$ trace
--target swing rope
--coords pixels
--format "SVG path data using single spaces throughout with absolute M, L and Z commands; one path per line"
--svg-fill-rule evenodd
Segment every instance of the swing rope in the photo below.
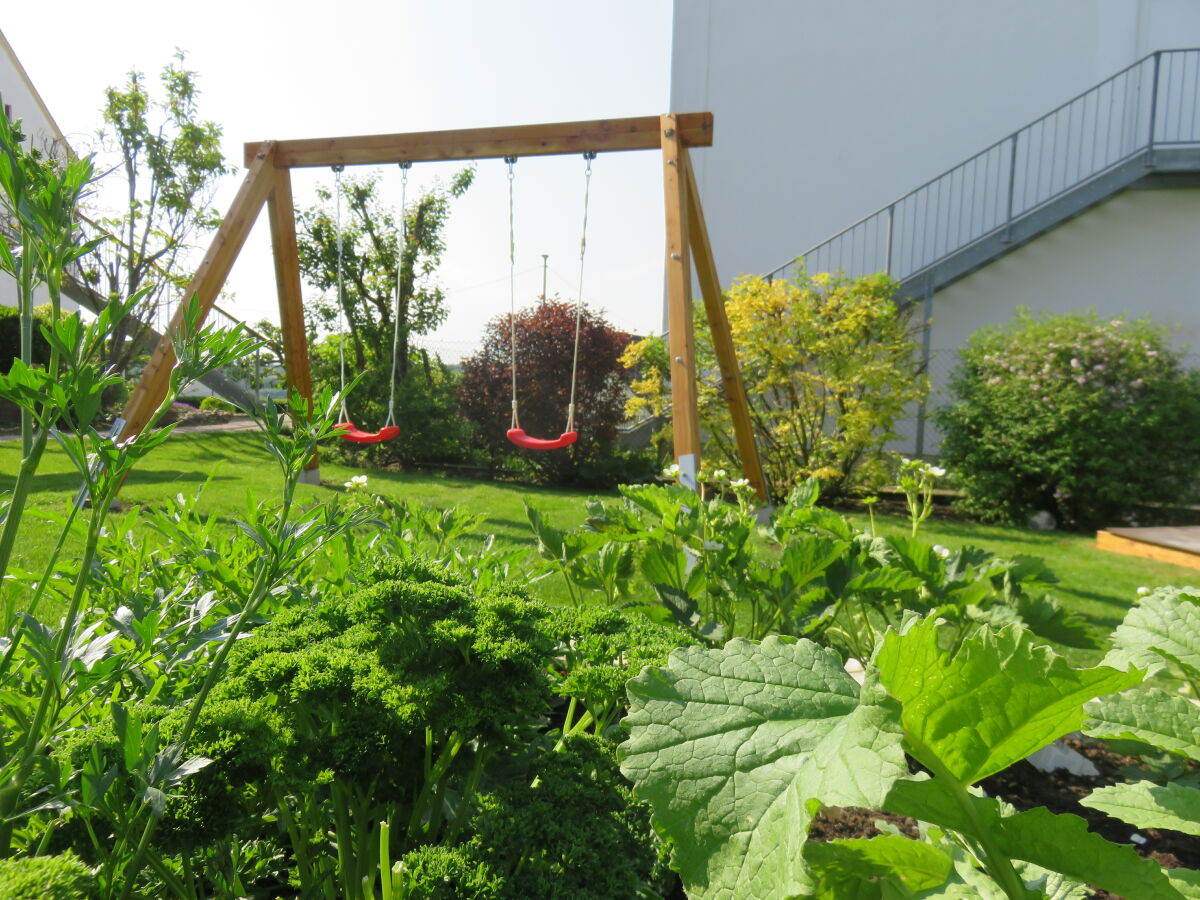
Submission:
M 509 194 L 510 331 L 510 365 L 512 385 L 512 414 L 511 425 L 507 435 L 511 442 L 529 449 L 555 449 L 567 446 L 579 437 L 574 427 L 576 394 L 583 306 L 583 286 L 592 163 L 596 156 L 596 151 L 588 151 L 583 154 L 585 161 L 585 184 L 579 270 L 570 389 L 566 428 L 560 438 L 548 440 L 528 437 L 520 427 L 517 395 L 515 270 L 514 166 L 518 157 L 508 155 L 504 158 L 508 168 Z
M 403 268 L 404 258 L 407 248 L 407 227 L 406 196 L 409 170 L 412 164 L 409 160 L 398 163 L 402 172 L 400 213 L 401 223 L 401 233 L 397 256 L 397 270 L 396 274 L 392 365 L 389 396 L 388 413 L 385 427 L 395 425 L 395 406 L 396 384 L 398 377 L 398 364 L 400 337 L 400 314 L 403 285 Z
M 518 158 L 514 156 L 505 156 L 504 160 L 507 166 L 508 190 L 509 253 L 510 269 L 510 361 L 511 383 L 511 422 L 510 429 L 515 430 L 520 429 L 518 408 L 517 389 L 516 340 L 515 321 L 516 317 L 515 300 L 515 238 L 514 215 L 514 167 Z
M 339 430 L 340 436 L 345 440 L 356 443 L 377 443 L 395 438 L 401 431 L 395 423 L 395 385 L 397 372 L 399 340 L 400 276 L 398 271 L 392 355 L 392 367 L 388 417 L 384 426 L 377 432 L 366 432 L 356 427 L 350 420 L 346 402 L 346 378 L 345 345 L 349 324 L 349 315 L 346 309 L 344 277 L 344 233 L 342 217 L 342 174 L 345 165 L 332 166 L 335 177 L 335 221 L 337 244 L 337 293 L 339 313 L 339 367 L 341 404 Z M 406 199 L 407 169 L 410 164 L 400 163 L 404 173 L 402 191 L 402 219 L 403 215 L 403 204 Z M 406 245 L 406 223 L 405 228 L 401 252 Z
M 345 342 L 348 329 L 348 318 L 345 308 L 343 254 L 342 201 L 342 174 L 345 165 L 336 165 L 332 167 L 335 177 L 335 194 L 337 253 L 337 292 L 339 315 L 339 360 L 341 405 L 340 418 L 344 423 L 349 421 L 346 403 L 346 387 Z
M 582 315 L 584 303 L 583 298 L 584 265 L 586 257 L 588 213 L 590 190 L 590 182 L 592 174 L 592 162 L 596 156 L 596 151 L 588 151 L 584 153 L 585 165 L 585 185 L 583 209 L 583 219 L 581 233 L 579 274 L 577 296 L 573 360 L 572 364 L 570 394 L 566 432 L 574 431 L 575 404 Z

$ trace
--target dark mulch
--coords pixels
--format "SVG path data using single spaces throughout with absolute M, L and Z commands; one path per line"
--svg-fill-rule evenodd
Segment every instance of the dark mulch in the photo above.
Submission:
M 1089 758 L 1101 772 L 1099 777 L 1077 776 L 1063 772 L 1045 773 L 1024 761 L 980 783 L 989 796 L 999 797 L 1019 810 L 1042 806 L 1057 814 L 1072 814 L 1083 818 L 1091 831 L 1115 843 L 1130 845 L 1142 856 L 1154 859 L 1165 868 L 1200 868 L 1200 839 L 1174 831 L 1155 829 L 1136 829 L 1121 821 L 1081 805 L 1078 801 L 1097 788 L 1129 780 L 1121 769 L 1138 766 L 1138 759 L 1111 752 L 1098 740 L 1067 738 L 1066 743 Z M 874 824 L 878 820 L 885 820 L 911 836 L 917 836 L 916 823 L 912 820 L 878 811 L 854 808 L 826 808 L 813 823 L 809 839 L 820 841 L 849 838 L 873 837 L 880 833 Z M 1117 895 L 1097 890 L 1091 896 L 1097 900 L 1121 900 Z M 1144 843 L 1133 842 L 1132 837 L 1135 833 L 1146 839 Z

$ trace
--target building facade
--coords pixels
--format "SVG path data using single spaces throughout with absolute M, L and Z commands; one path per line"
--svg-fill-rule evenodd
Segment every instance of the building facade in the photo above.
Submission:
M 1178 341 L 1200 350 L 1200 311 L 1193 299 L 1200 271 L 1200 155 L 1200 51 L 1163 52 L 1200 47 L 1200 4 L 1191 0 L 1012 0 L 1003 4 L 941 0 L 680 0 L 674 7 L 671 107 L 678 111 L 710 109 L 715 115 L 714 145 L 693 155 L 718 265 L 726 283 L 742 273 L 787 275 L 789 261 L 809 250 L 808 270 L 890 271 L 932 316 L 930 369 L 937 388 L 944 386 L 957 346 L 982 325 L 1008 320 L 1018 307 L 1141 315 L 1178 327 Z M 932 429 L 917 449 L 911 422 L 907 449 L 936 450 Z

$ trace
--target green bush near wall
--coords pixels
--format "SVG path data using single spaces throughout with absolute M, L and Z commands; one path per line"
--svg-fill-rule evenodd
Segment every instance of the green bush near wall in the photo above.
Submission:
M 1181 352 L 1170 347 L 1167 329 L 1146 319 L 1102 318 L 1093 313 L 1033 314 L 1024 309 L 1008 324 L 985 328 L 973 335 L 960 353 L 959 364 L 950 384 L 954 402 L 938 413 L 944 461 L 958 479 L 965 494 L 961 506 L 980 519 L 1021 524 L 1035 511 L 1049 510 L 1064 526 L 1081 530 L 1126 523 L 1151 504 L 1181 505 L 1195 495 L 1200 462 L 1200 373 L 1184 369 Z

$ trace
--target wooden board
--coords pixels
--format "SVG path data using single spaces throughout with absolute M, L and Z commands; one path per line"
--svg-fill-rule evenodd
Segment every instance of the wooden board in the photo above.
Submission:
M 1097 548 L 1106 551 L 1200 570 L 1200 527 L 1170 528 L 1116 528 L 1098 531 L 1096 539 Z
M 588 151 L 609 152 L 660 149 L 660 116 L 442 131 L 290 140 L 276 142 L 275 165 L 282 167 L 395 164 L 404 161 L 417 162 L 567 154 Z M 676 118 L 679 140 L 686 146 L 712 146 L 713 115 L 708 112 L 679 114 Z M 250 165 L 263 145 L 257 142 L 245 144 L 245 165 Z

